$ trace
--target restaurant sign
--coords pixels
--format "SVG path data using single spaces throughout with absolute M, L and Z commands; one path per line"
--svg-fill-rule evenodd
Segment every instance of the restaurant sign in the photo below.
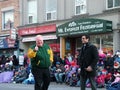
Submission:
M 18 35 L 22 36 L 27 35 L 39 34 L 46 33 L 56 32 L 56 24 L 52 24 L 50 25 L 38 26 L 26 28 L 20 28 L 18 31 Z
M 57 31 L 55 32 L 57 32 L 57 36 L 65 36 L 72 35 L 83 34 L 87 33 L 85 34 L 94 33 L 102 33 L 112 31 L 112 21 L 105 20 L 99 19 L 78 19 L 80 20 L 76 20 L 68 22 L 57 27 Z

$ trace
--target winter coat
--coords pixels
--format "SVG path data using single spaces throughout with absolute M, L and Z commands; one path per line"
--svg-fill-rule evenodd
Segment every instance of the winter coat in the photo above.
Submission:
M 32 67 L 46 68 L 50 68 L 49 67 L 53 61 L 53 53 L 51 49 L 47 44 L 43 44 L 43 46 L 38 48 L 38 51 L 35 52 L 34 49 L 36 45 L 33 45 L 30 49 L 29 47 L 28 53 L 28 57 L 31 58 L 31 63 Z
M 84 46 L 82 46 L 82 47 L 79 59 L 79 64 L 81 68 L 81 74 L 80 72 L 81 76 L 85 77 L 83 76 L 95 76 L 96 74 L 96 69 L 97 63 L 99 59 L 98 51 L 96 47 L 93 45 L 89 43 L 87 43 L 84 50 Z M 90 72 L 86 71 L 85 68 L 89 67 L 87 66 L 91 66 L 93 70 Z

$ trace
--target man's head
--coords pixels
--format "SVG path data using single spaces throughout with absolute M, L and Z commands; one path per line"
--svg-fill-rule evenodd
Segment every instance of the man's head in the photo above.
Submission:
M 59 67 L 60 66 L 60 62 L 56 62 L 56 67 Z
M 37 35 L 36 38 L 36 45 L 40 47 L 43 46 L 43 39 L 42 35 Z
M 81 40 L 83 44 L 88 43 L 90 39 L 90 36 L 88 35 L 82 35 Z

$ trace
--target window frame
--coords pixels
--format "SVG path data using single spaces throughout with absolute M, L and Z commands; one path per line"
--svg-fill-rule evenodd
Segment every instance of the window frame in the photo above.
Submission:
M 28 8 L 27 6 L 28 10 L 27 15 L 28 20 L 27 18 L 28 24 L 38 23 L 36 22 L 38 22 L 37 19 L 38 16 L 37 13 L 38 15 L 37 10 L 37 0 L 29 0 L 27 1 L 28 3 Z M 36 12 L 29 12 L 29 9 L 31 11 L 29 8 L 30 3 L 29 2 L 32 2 L 33 1 L 33 3 L 36 3 Z M 32 22 L 29 21 L 29 17 L 32 17 Z M 32 7 L 32 6 L 31 5 L 31 7 Z
M 15 10 L 12 9 L 8 10 L 2 11 L 2 30 L 9 30 L 14 28 L 14 11 Z M 13 17 L 13 22 L 10 23 L 8 22 L 10 25 L 7 29 L 7 27 L 5 27 L 6 22 L 5 24 L 5 13 L 8 13 L 6 12 L 11 12 Z
M 56 20 L 57 18 L 57 12 L 55 11 L 48 11 L 50 12 L 46 12 L 46 19 L 47 21 Z M 48 16 L 47 14 L 51 14 L 51 18 L 49 20 L 47 16 Z M 52 16 L 54 12 L 55 16 L 55 17 Z
M 57 2 L 59 1 L 56 0 L 56 8 L 53 10 L 47 10 L 47 6 L 48 8 L 47 4 L 47 0 L 46 1 L 46 8 L 45 13 L 46 17 L 46 21 L 50 21 L 57 20 Z M 46 14 L 51 13 L 51 19 L 47 19 L 49 18 L 47 17 L 48 15 Z M 55 18 L 52 18 L 52 13 L 55 13 Z M 50 4 L 49 6 L 51 6 Z
M 109 8 L 108 5 L 109 7 L 108 2 L 108 0 L 106 0 L 106 8 L 107 10 L 111 9 L 120 8 L 120 4 L 119 6 L 115 6 L 115 1 L 117 0 L 112 0 L 113 5 L 111 5 L 113 6 Z
M 75 15 L 76 15 L 86 14 L 87 13 L 87 0 L 82 0 L 85 2 L 82 4 L 78 4 L 76 0 L 75 1 L 74 3 L 75 7 Z M 80 9 L 79 13 L 77 13 L 76 9 L 77 11 L 76 7 L 80 7 Z M 85 6 L 82 10 L 81 7 L 81 6 Z M 79 2 L 80 2 L 80 1 L 79 0 Z M 86 4 L 86 5 L 85 5 L 85 4 Z

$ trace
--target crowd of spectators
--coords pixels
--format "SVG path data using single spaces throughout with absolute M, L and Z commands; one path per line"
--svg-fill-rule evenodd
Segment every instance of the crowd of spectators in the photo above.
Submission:
M 26 56 L 24 56 L 24 60 L 23 65 L 19 65 L 19 61 L 16 56 L 17 55 L 13 55 L 11 56 L 5 57 L 5 55 L 2 55 L 0 58 L 0 83 L 5 83 L 9 82 L 14 83 L 21 83 L 28 78 L 28 77 L 30 73 L 30 68 L 28 62 L 27 64 Z
M 69 53 L 63 58 L 65 59 L 61 59 L 59 54 L 54 54 L 54 60 L 50 68 L 51 80 L 52 81 L 57 82 L 55 83 L 60 84 L 65 83 L 66 85 L 75 86 L 80 86 L 80 69 L 81 71 L 79 64 L 78 66 L 79 60 L 78 61 L 79 56 L 79 52 L 77 51 L 74 56 Z M 118 49 L 114 55 L 111 52 L 105 53 L 101 51 L 99 51 L 99 60 L 97 64 L 97 75 L 95 79 L 96 81 L 97 87 L 100 88 L 106 87 L 107 89 L 112 88 L 117 85 L 120 86 L 120 52 Z M 32 84 L 34 84 L 34 78 L 31 72 L 30 65 L 30 63 L 28 63 L 29 58 L 27 58 L 26 54 L 24 57 L 24 61 L 23 65 L 19 65 L 19 61 L 16 57 L 15 55 L 9 57 L 5 57 L 5 55 L 2 55 L 0 58 L 0 83 L 9 83 L 7 82 L 15 83 Z M 90 87 L 89 79 L 88 81 L 87 79 L 86 86 L 86 87 Z

